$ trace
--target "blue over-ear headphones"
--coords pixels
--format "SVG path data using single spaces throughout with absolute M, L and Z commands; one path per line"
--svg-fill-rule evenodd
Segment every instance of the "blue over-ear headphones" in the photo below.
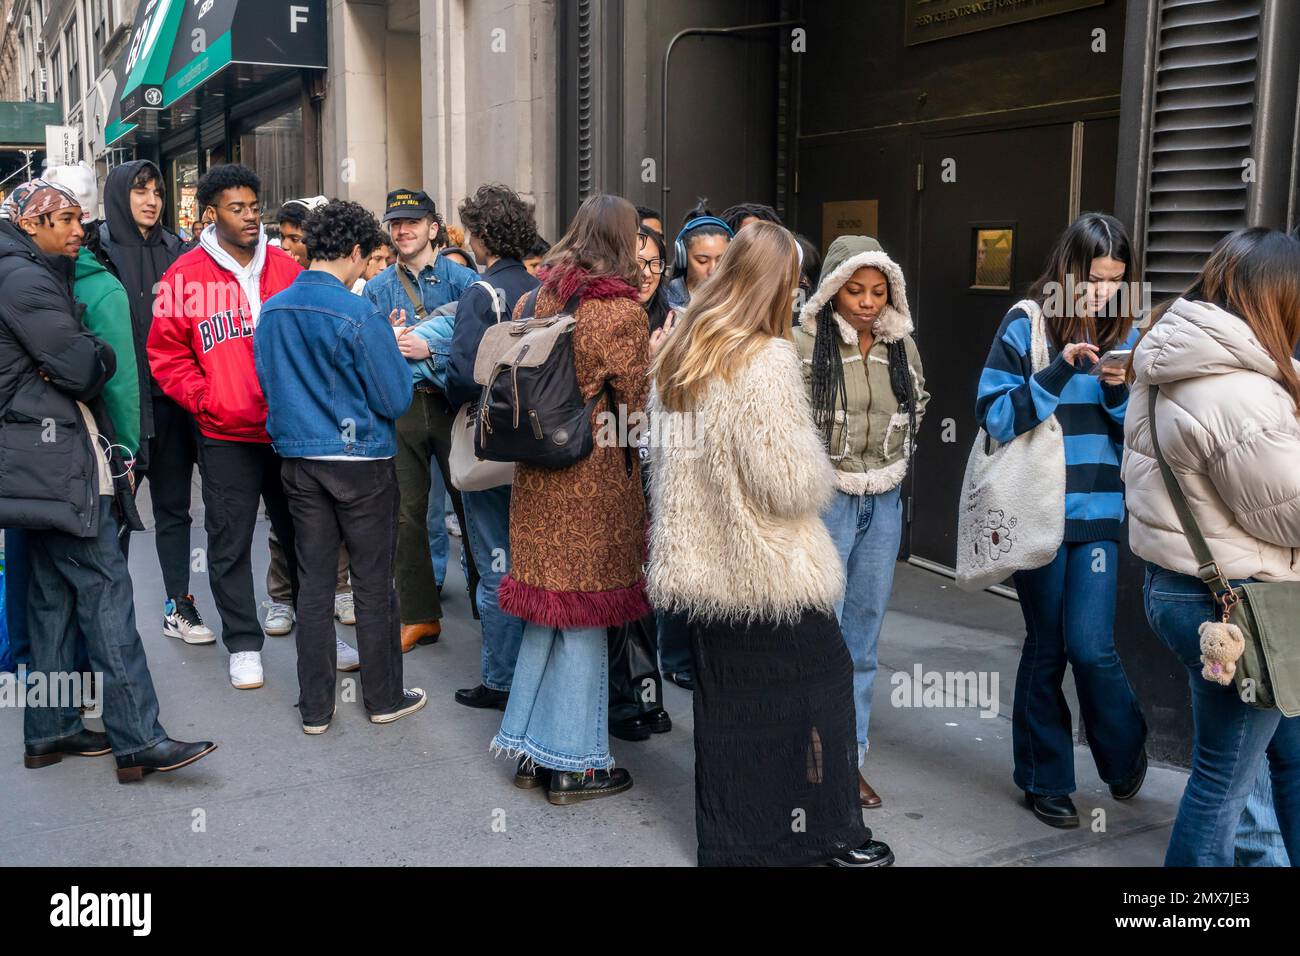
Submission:
M 689 231 L 704 225 L 715 225 L 721 227 L 729 239 L 734 238 L 734 233 L 730 226 L 723 220 L 713 216 L 700 216 L 688 220 L 681 229 L 674 243 L 674 270 L 676 275 L 685 274 L 687 253 L 684 238 Z

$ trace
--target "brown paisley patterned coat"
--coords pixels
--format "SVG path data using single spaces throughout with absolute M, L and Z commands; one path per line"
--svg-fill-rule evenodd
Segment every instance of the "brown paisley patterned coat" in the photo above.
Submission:
M 643 574 L 646 544 L 644 503 L 638 455 L 631 454 L 632 472 L 629 476 L 624 448 L 596 446 L 588 457 L 565 469 L 547 469 L 517 464 L 510 506 L 510 569 L 499 589 L 500 608 L 526 620 L 561 628 L 613 626 L 638 619 L 650 612 Z M 592 279 L 580 270 L 545 275 L 534 314 L 543 317 L 558 313 L 575 290 L 581 289 L 573 340 L 575 367 L 583 399 L 590 400 L 609 382 L 616 402 L 630 414 L 644 411 L 648 392 L 648 321 L 633 287 L 611 276 Z M 608 407 L 605 399 L 596 403 L 593 418 Z M 521 299 L 514 313 L 518 319 L 526 300 Z

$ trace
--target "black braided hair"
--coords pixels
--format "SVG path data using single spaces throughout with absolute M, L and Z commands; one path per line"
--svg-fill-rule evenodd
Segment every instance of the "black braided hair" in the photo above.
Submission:
M 840 353 L 833 303 L 828 301 L 818 313 L 811 367 L 811 401 L 815 423 L 821 432 L 829 453 L 833 452 L 832 445 L 836 406 L 847 410 L 847 396 L 842 357 Z
M 906 410 L 908 417 L 908 428 L 905 438 L 904 451 L 905 455 L 914 450 L 914 437 L 917 431 L 916 416 L 916 405 L 913 378 L 906 350 L 905 339 L 901 338 L 889 344 L 889 369 L 891 388 L 901 410 Z

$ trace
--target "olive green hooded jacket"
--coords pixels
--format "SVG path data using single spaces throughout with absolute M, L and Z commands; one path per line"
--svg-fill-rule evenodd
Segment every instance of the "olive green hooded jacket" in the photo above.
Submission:
M 792 334 L 801 359 L 805 384 L 811 390 L 813 348 L 820 311 L 859 268 L 870 266 L 881 270 L 889 284 L 889 302 L 874 322 L 875 340 L 864 361 L 856 332 L 838 313 L 834 316 L 847 393 L 847 408 L 836 408 L 829 454 L 836 471 L 837 489 L 847 494 L 882 494 L 898 486 L 905 476 L 913 447 L 908 438 L 909 415 L 901 409 L 890 384 L 890 344 L 902 340 L 911 371 L 916 400 L 915 418 L 918 429 L 930 396 L 925 389 L 921 358 L 910 333 L 913 329 L 902 270 L 870 236 L 840 236 L 830 245 L 817 289 L 800 311 L 800 324 Z

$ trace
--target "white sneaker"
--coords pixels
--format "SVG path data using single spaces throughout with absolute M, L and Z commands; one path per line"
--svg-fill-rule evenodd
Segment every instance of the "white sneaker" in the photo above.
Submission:
M 254 689 L 263 687 L 264 679 L 261 655 L 259 651 L 233 652 L 230 657 L 229 673 L 232 686 L 238 689 Z
M 361 666 L 358 651 L 341 639 L 336 639 L 337 651 L 336 667 L 338 671 L 347 672 L 359 670 Z
M 448 533 L 453 536 L 458 537 L 462 537 L 462 531 L 457 516 L 453 511 L 445 514 L 445 527 Z
M 268 609 L 263 628 L 266 634 L 272 636 L 283 636 L 289 634 L 293 628 L 295 620 L 294 609 L 289 605 L 267 600 L 261 605 Z
M 354 598 L 351 592 L 335 593 L 335 609 L 334 613 L 337 620 L 346 625 L 356 625 Z
M 203 621 L 194 604 L 192 595 L 187 595 L 174 599 L 168 599 L 164 607 L 163 636 L 178 638 L 188 644 L 200 645 L 215 643 L 215 634 Z

